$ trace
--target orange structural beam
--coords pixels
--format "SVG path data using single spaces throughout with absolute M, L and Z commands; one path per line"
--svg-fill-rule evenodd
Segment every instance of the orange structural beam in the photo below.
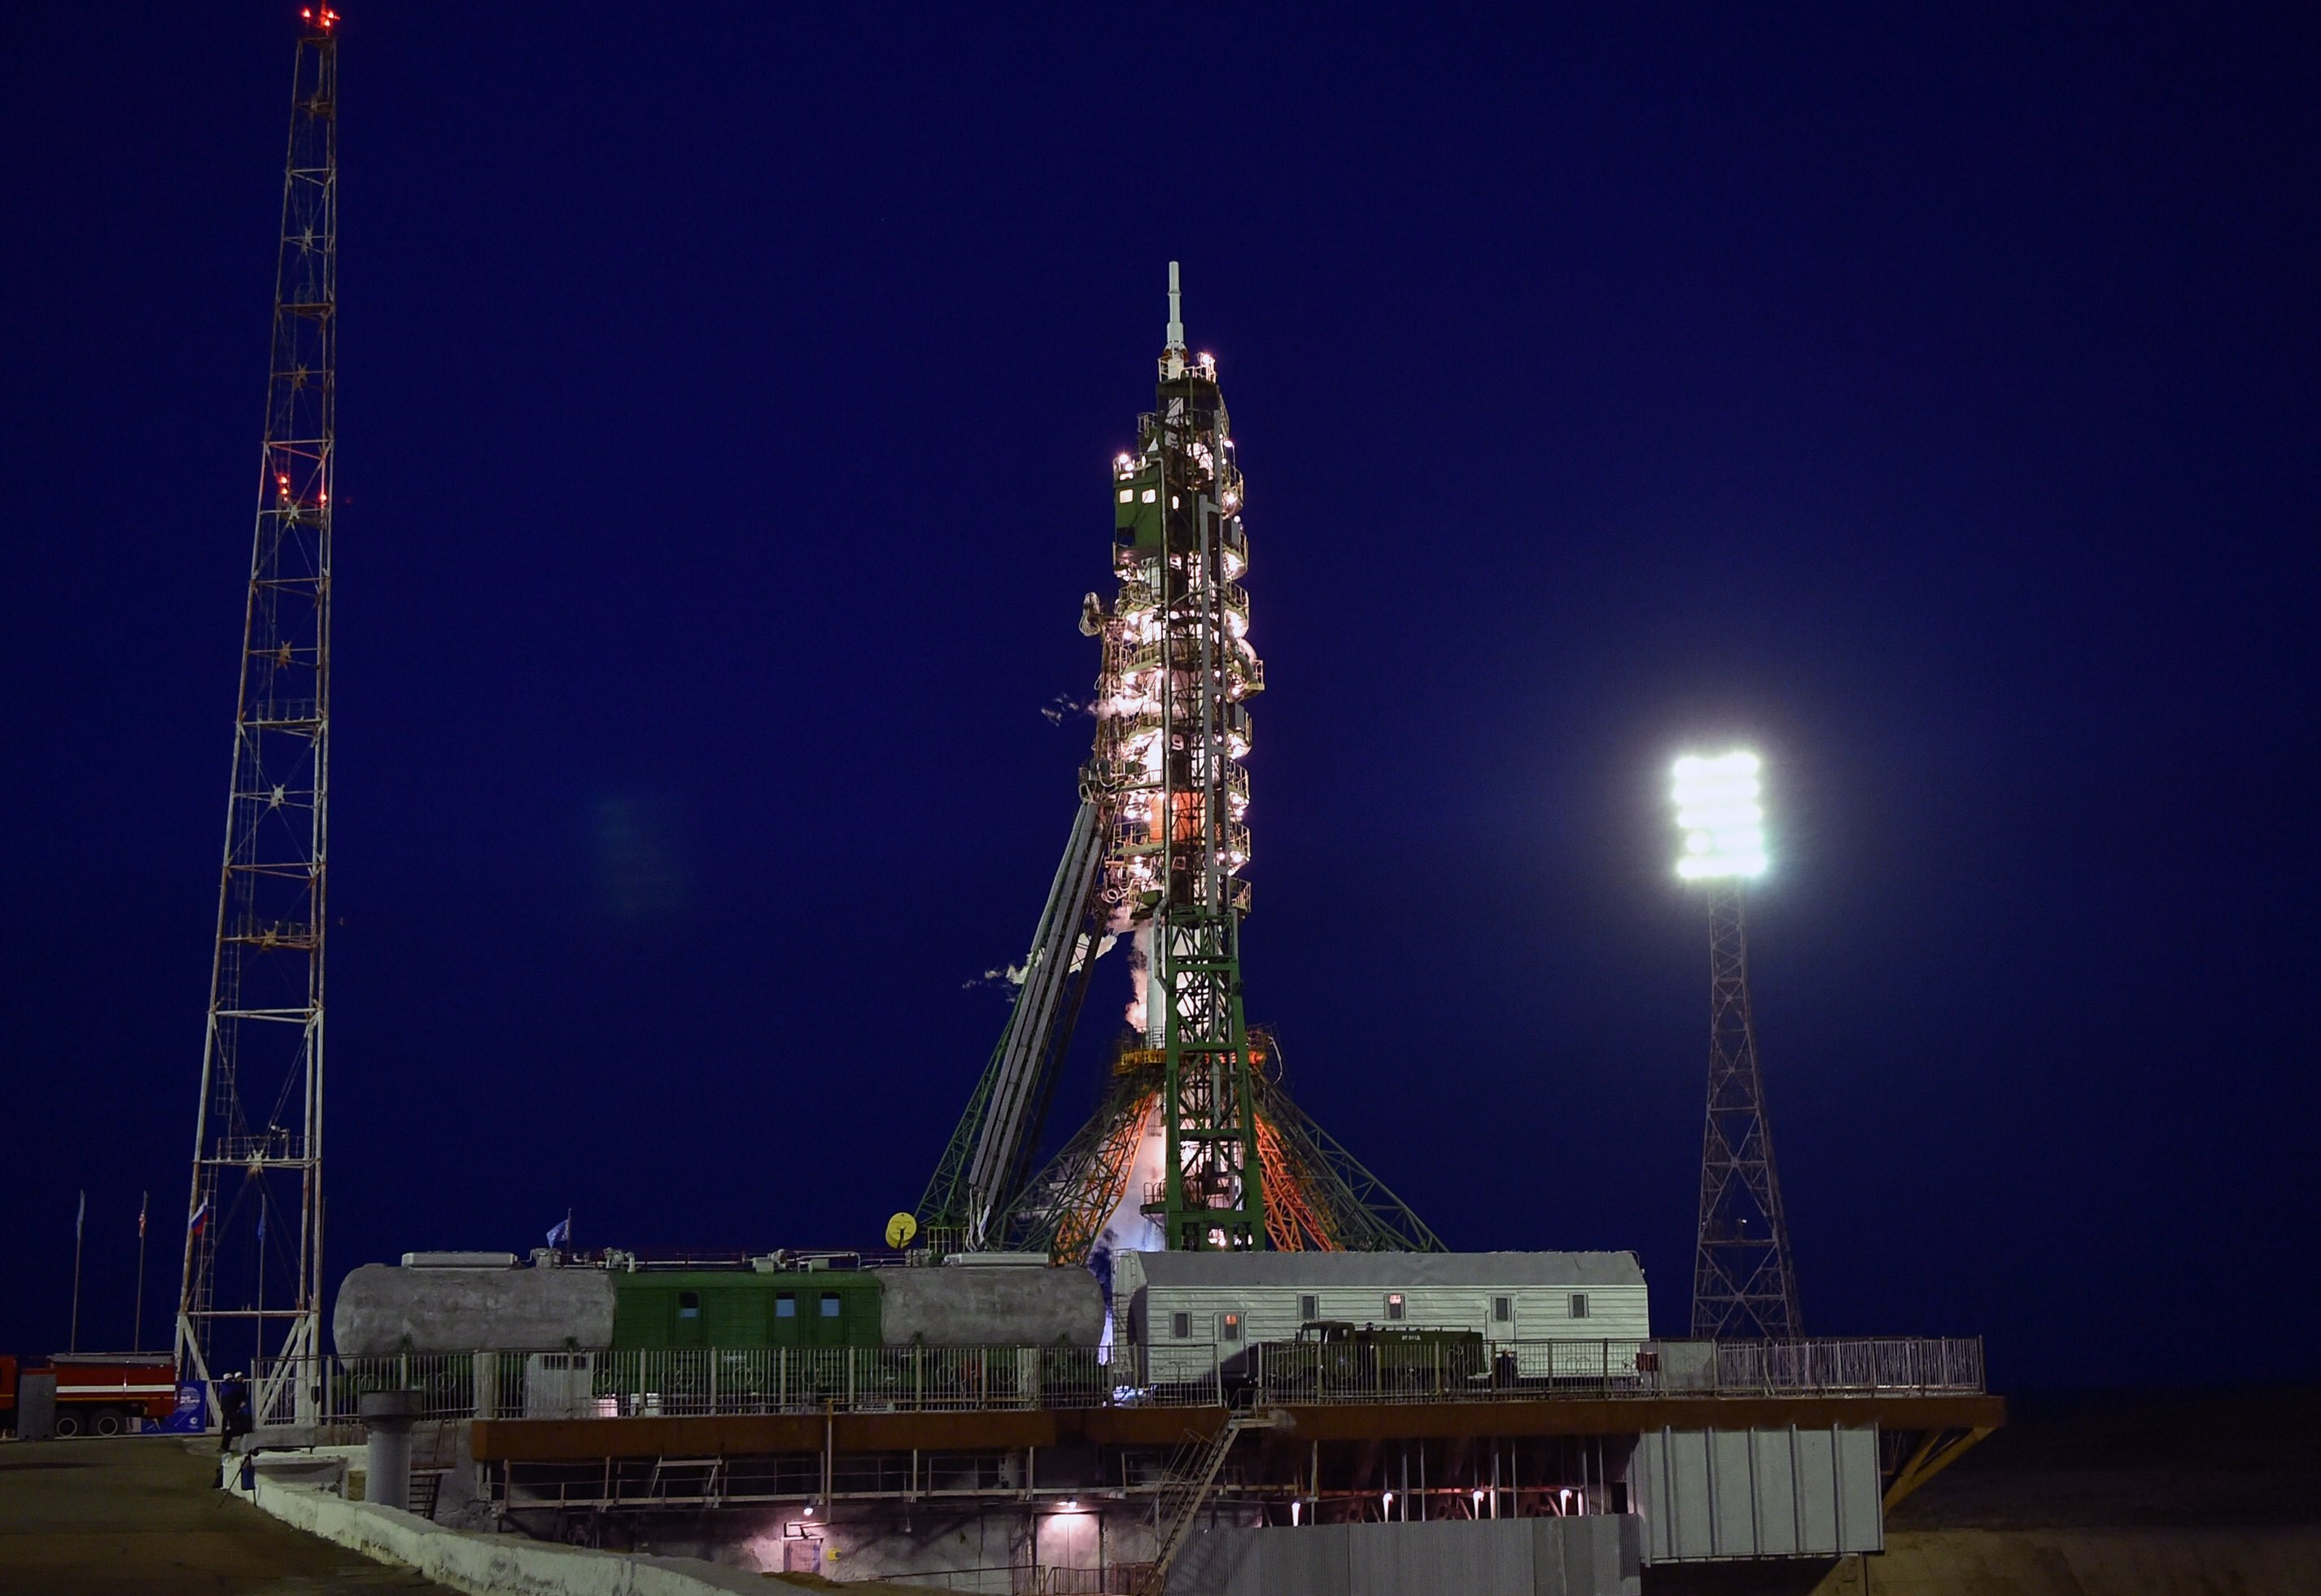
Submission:
M 1343 1251 L 1341 1244 L 1321 1219 L 1312 1195 L 1311 1173 L 1293 1162 L 1278 1130 L 1269 1117 L 1259 1115 L 1256 1121 L 1259 1154 L 1265 1186 L 1267 1237 L 1276 1251 Z

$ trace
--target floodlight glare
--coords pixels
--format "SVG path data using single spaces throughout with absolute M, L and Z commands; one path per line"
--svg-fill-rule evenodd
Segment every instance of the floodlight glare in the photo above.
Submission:
M 1676 865 L 1678 876 L 1689 881 L 1760 876 L 1767 869 L 1758 756 L 1738 751 L 1716 756 L 1687 755 L 1674 762 L 1672 795 L 1685 849 Z

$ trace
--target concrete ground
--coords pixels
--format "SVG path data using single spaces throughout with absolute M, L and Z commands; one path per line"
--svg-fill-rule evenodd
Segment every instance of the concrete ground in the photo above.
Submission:
M 217 1459 L 214 1444 L 156 1436 L 0 1443 L 0 1596 L 300 1596 L 343 1591 L 443 1591 L 443 1587 L 306 1536 L 214 1489 Z

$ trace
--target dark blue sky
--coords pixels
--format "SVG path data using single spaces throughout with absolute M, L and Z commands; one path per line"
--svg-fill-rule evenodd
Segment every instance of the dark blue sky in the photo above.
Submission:
M 2316 1310 L 2316 665 L 2321 123 L 2314 14 L 1818 9 L 1188 15 L 1175 32 L 1069 11 L 377 4 L 344 23 L 330 1126 L 332 1273 L 417 1245 L 529 1246 L 570 1206 L 586 1245 L 866 1245 L 918 1191 L 1004 1016 L 971 977 L 1023 953 L 1069 816 L 1088 725 L 1038 714 L 1094 673 L 1077 601 L 1106 582 L 1106 462 L 1150 398 L 1166 260 L 1183 260 L 1191 341 L 1218 356 L 1251 487 L 1252 633 L 1270 670 L 1257 710 L 1248 1002 L 1280 1032 L 1298 1098 L 1460 1247 L 1635 1247 L 1669 1332 L 1685 1318 L 1706 1032 L 1706 922 L 1669 873 L 1665 763 L 1683 745 L 1743 736 L 1769 761 L 1778 865 L 1752 905 L 1758 1016 L 1810 1329 L 1987 1335 L 2003 1383 L 2191 1380 L 2302 1372 Z M 0 19 L 0 337 L 7 740 L 0 1345 L 39 1352 L 64 1340 L 75 1190 L 90 1191 L 86 1343 L 126 1340 L 138 1191 L 162 1212 L 150 1297 L 174 1299 L 246 563 L 295 6 L 43 6 Z

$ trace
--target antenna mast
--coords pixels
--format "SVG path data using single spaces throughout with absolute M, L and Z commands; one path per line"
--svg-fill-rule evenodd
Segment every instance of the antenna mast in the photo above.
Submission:
M 296 49 L 260 471 L 248 591 L 212 986 L 205 1044 L 175 1347 L 183 1378 L 207 1382 L 220 1373 L 221 1327 L 243 1321 L 263 1348 L 278 1327 L 275 1359 L 252 1369 L 251 1415 L 261 1421 L 313 1416 L 315 1382 L 297 1375 L 322 1350 L 323 1026 L 331 557 L 334 457 L 336 238 L 336 13 L 306 10 Z M 264 1300 L 262 1248 L 282 1249 L 295 1234 L 296 1253 L 275 1276 L 291 1281 L 287 1303 Z

